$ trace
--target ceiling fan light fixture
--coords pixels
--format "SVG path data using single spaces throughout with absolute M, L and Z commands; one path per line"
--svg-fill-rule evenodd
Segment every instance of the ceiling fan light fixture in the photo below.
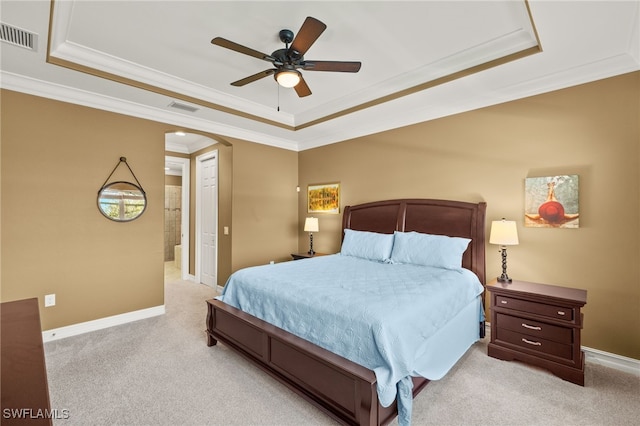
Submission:
M 279 85 L 286 88 L 291 88 L 296 86 L 300 82 L 301 78 L 299 71 L 295 70 L 284 70 L 276 72 L 275 78 Z
M 300 98 L 313 94 L 299 69 L 311 71 L 347 72 L 354 73 L 360 71 L 361 62 L 345 61 L 305 61 L 304 56 L 310 47 L 326 29 L 326 25 L 313 17 L 307 16 L 295 37 L 291 30 L 284 29 L 279 32 L 279 38 L 285 44 L 285 48 L 278 49 L 270 54 L 261 52 L 220 37 L 216 37 L 211 40 L 212 44 L 271 63 L 272 67 L 236 81 L 229 83 L 235 87 L 241 87 L 266 77 L 273 75 L 279 87 L 294 88 L 296 93 Z

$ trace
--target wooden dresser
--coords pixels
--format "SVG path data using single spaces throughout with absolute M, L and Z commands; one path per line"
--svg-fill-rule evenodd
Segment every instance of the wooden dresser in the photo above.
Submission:
M 504 360 L 518 360 L 547 369 L 562 379 L 584 386 L 584 354 L 581 349 L 580 333 L 583 326 L 583 315 L 580 310 L 586 303 L 587 292 L 583 290 L 514 280 L 511 284 L 494 281 L 488 283 L 486 288 L 491 294 L 491 340 L 488 346 L 488 356 Z
M 0 326 L 1 400 L 1 425 L 23 425 L 27 424 L 52 425 L 52 417 L 56 417 L 58 413 L 50 409 L 50 403 L 44 352 L 39 311 L 38 298 L 1 303 L 0 308 L 1 321 Z

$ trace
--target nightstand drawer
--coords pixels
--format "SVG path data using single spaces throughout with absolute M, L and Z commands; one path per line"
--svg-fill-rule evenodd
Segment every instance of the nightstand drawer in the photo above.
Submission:
M 497 340 L 513 344 L 523 348 L 525 348 L 545 354 L 551 355 L 569 360 L 572 360 L 572 345 L 559 343 L 548 340 L 501 328 L 497 328 Z
M 572 344 L 572 330 L 568 328 L 557 326 L 503 314 L 497 314 L 497 319 L 499 326 L 513 331 L 561 343 L 568 344 Z
M 545 316 L 551 318 L 569 321 L 573 321 L 573 309 L 565 307 L 551 305 L 523 300 L 497 295 L 496 298 L 496 307 L 506 308 L 529 313 Z

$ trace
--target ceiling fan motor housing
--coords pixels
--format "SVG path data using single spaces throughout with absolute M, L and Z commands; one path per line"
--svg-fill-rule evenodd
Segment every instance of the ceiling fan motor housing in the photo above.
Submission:
M 273 64 L 277 66 L 283 65 L 284 66 L 291 65 L 294 69 L 296 64 L 298 66 L 303 59 L 303 56 L 299 54 L 299 52 L 288 49 L 280 49 L 273 52 L 271 56 L 277 60 Z

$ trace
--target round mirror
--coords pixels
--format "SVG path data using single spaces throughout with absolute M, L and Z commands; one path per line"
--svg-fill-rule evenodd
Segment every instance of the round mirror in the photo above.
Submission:
M 128 182 L 118 181 L 106 185 L 99 191 L 97 201 L 100 212 L 109 219 L 116 221 L 122 222 L 134 220 L 142 214 L 146 207 L 146 195 L 142 188 L 135 184 Z

